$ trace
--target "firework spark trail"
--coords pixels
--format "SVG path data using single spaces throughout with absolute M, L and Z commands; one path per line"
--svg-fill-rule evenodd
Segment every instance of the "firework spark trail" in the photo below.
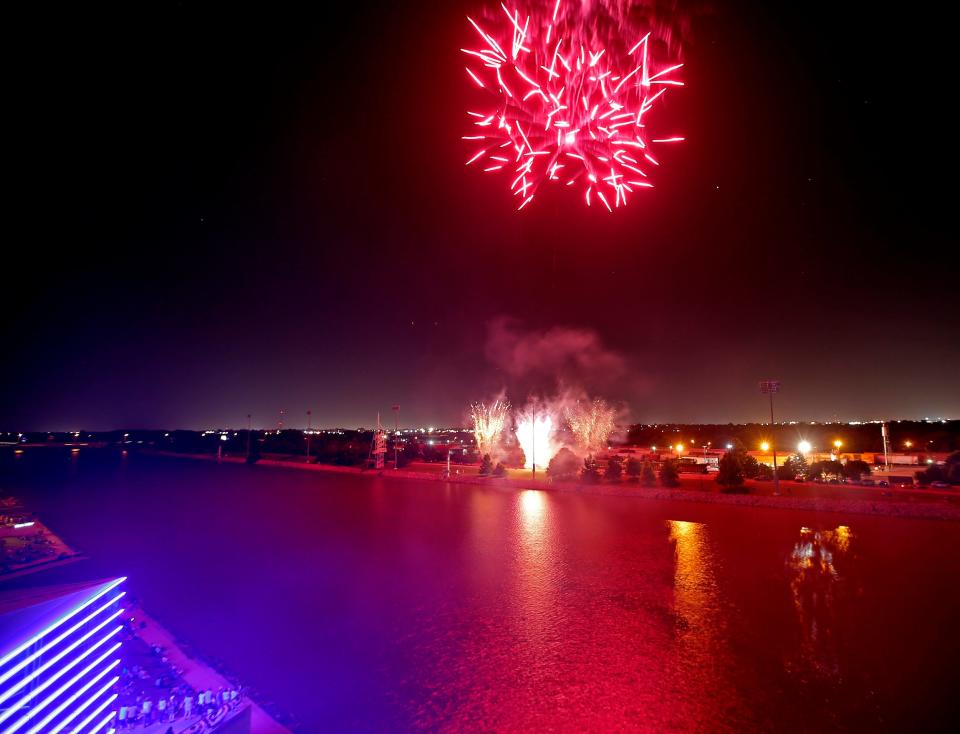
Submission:
M 649 0 L 523 0 L 526 10 L 501 4 L 502 15 L 493 23 L 469 21 L 479 36 L 478 47 L 462 50 L 468 60 L 466 71 L 472 83 L 485 92 L 488 100 L 482 112 L 468 111 L 472 124 L 480 129 L 462 137 L 472 145 L 468 165 L 479 165 L 484 172 L 511 170 L 510 189 L 518 199 L 518 210 L 528 205 L 544 180 L 579 188 L 588 207 L 597 202 L 610 211 L 626 204 L 628 195 L 650 186 L 649 166 L 659 166 L 653 146 L 683 141 L 682 135 L 651 135 L 647 127 L 650 114 L 669 88 L 684 85 L 675 75 L 684 64 L 657 61 L 653 43 L 670 39 L 662 24 L 655 22 L 641 28 L 629 20 L 634 9 L 652 10 Z
M 515 434 L 524 454 L 524 468 L 532 469 L 535 461 L 537 469 L 545 469 L 559 447 L 555 443 L 554 436 L 555 424 L 552 416 L 546 411 L 541 409 L 518 416 Z
M 481 457 L 487 454 L 493 455 L 495 447 L 505 426 L 510 408 L 509 402 L 498 400 L 489 405 L 481 402 L 472 404 L 470 411 L 473 423 L 476 444 Z
M 614 429 L 616 411 L 607 404 L 603 399 L 597 398 L 590 402 L 578 402 L 566 410 L 566 420 L 577 441 L 578 447 L 590 457 L 607 446 L 607 442 Z

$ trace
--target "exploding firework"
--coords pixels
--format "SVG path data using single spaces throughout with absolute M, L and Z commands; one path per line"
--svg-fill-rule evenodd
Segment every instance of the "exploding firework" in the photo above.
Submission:
M 477 165 L 485 172 L 510 172 L 510 188 L 521 210 L 530 203 L 544 180 L 580 190 L 588 207 L 595 202 L 609 210 L 626 204 L 629 195 L 642 188 L 650 188 L 649 171 L 658 164 L 656 147 L 684 140 L 681 136 L 650 132 L 651 113 L 670 88 L 684 86 L 676 76 L 682 64 L 676 62 L 678 53 L 669 22 L 657 17 L 652 0 L 521 0 L 525 10 L 500 5 L 504 14 L 479 23 L 467 18 L 481 39 L 478 47 L 462 50 L 468 57 L 467 76 L 487 94 L 485 105 L 467 113 L 476 130 L 462 137 L 472 145 L 468 165 Z
M 482 403 L 474 403 L 471 407 L 471 415 L 473 423 L 476 444 L 481 457 L 487 454 L 492 454 L 505 425 L 509 412 L 510 406 L 509 402 L 498 400 L 489 405 Z
M 551 415 L 543 410 L 533 410 L 517 417 L 516 437 L 524 454 L 524 467 L 531 470 L 535 464 L 538 469 L 546 468 L 557 449 L 554 439 L 555 424 Z
M 607 446 L 607 442 L 614 429 L 615 410 L 608 405 L 604 400 L 598 398 L 590 402 L 578 402 L 566 411 L 567 422 L 577 441 L 578 447 L 590 457 Z

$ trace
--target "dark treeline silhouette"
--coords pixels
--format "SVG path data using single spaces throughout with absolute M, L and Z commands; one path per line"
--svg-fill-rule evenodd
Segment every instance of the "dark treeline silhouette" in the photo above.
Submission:
M 787 452 L 794 451 L 801 440 L 809 441 L 815 451 L 830 451 L 836 439 L 842 441 L 841 452 L 879 452 L 884 449 L 880 423 L 850 424 L 797 423 L 793 424 L 778 424 L 771 429 L 770 424 L 707 424 L 701 425 L 679 424 L 634 424 L 629 427 L 626 438 L 627 444 L 643 447 L 656 446 L 661 449 L 681 442 L 689 453 L 694 453 L 709 441 L 714 449 L 724 449 L 728 444 L 741 445 L 748 450 L 757 450 L 763 441 L 774 441 L 779 451 Z M 934 452 L 948 452 L 960 449 L 960 421 L 955 420 L 946 422 L 892 421 L 888 423 L 890 434 L 890 451 L 895 453 Z

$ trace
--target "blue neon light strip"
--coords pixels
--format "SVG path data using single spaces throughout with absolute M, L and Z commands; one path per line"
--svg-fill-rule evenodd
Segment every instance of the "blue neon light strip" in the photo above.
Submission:
M 50 702 L 57 700 L 62 694 L 82 678 L 93 666 L 86 669 L 45 699 L 37 706 L 30 710 L 8 728 L 4 730 L 3 734 L 13 734 L 46 708 Z M 119 664 L 119 660 L 115 660 L 59 705 L 44 718 L 38 726 L 42 729 L 49 721 L 58 716 L 69 705 L 102 678 L 114 667 Z
M 98 699 L 119 681 L 119 676 L 116 676 L 89 698 L 49 732 L 49 734 L 57 734 L 75 718 Z M 27 732 L 30 734 L 38 734 L 44 729 L 36 727 Z
M 35 734 L 42 731 L 47 732 L 46 726 L 55 719 L 78 698 L 91 688 L 111 670 L 119 664 L 119 660 L 115 660 L 107 667 L 70 696 L 33 727 L 29 730 L 29 734 Z M 33 716 L 28 715 L 20 719 L 11 727 L 4 731 L 4 734 L 12 734 Z M 69 715 L 71 719 L 80 713 L 79 708 Z M 116 676 L 107 687 L 117 681 L 120 677 Z
M 115 711 L 109 714 L 94 728 L 90 730 L 87 734 L 96 734 L 105 726 L 117 715 Z M 107 734 L 113 734 L 116 730 L 111 728 Z M 115 694 L 110 701 L 115 700 L 116 696 Z
M 62 624 L 70 619 L 94 602 L 125 581 L 127 577 L 120 577 L 109 584 L 79 606 L 75 608 L 50 625 L 21 644 L 16 648 L 3 656 L 0 660 L 0 666 L 3 666 L 24 650 L 28 648 L 58 627 Z M 7 678 L 2 678 L 1 682 Z
M 64 656 L 76 648 L 122 614 L 123 609 L 116 612 L 86 633 L 78 640 L 73 643 L 56 657 L 17 683 L 12 689 L 14 692 L 21 689 L 25 685 L 38 676 L 44 673 Z M 122 628 L 119 626 L 110 634 L 115 634 Z
M 97 716 L 118 697 L 118 694 L 114 693 L 92 712 L 79 724 L 74 728 L 73 732 L 80 732 Z M 116 712 L 111 712 L 96 728 L 86 734 L 90 734 L 97 731 L 110 721 Z
M 65 668 L 10 706 L 7 711 L 0 715 L 0 723 L 11 717 L 19 711 L 24 709 L 25 705 L 51 685 L 85 657 L 116 634 L 121 628 L 117 627 L 86 652 L 82 657 L 78 658 Z M 93 668 L 104 660 L 121 647 L 122 643 L 118 642 L 56 691 L 31 709 L 30 717 L 38 713 L 68 689 Z

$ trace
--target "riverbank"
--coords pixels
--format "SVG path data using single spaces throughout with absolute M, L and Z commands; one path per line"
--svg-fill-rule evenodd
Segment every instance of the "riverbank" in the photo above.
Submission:
M 136 607 L 128 611 L 128 618 L 135 621 L 136 635 L 150 646 L 163 649 L 165 657 L 171 666 L 176 668 L 180 677 L 195 690 L 229 690 L 235 688 L 231 682 L 215 670 L 196 658 L 190 656 L 180 647 L 171 633 L 139 608 Z M 289 730 L 280 724 L 256 703 L 248 699 L 250 710 L 250 734 L 291 734 Z M 198 730 L 193 728 L 202 717 L 198 715 L 190 719 L 177 722 L 176 732 Z M 158 723 L 144 729 L 137 729 L 147 734 L 164 731 L 168 725 Z
M 773 495 L 771 483 L 748 482 L 745 493 L 735 494 L 722 492 L 711 477 L 681 475 L 681 486 L 677 488 L 645 487 L 632 482 L 586 484 L 567 482 L 534 481 L 529 478 L 493 478 L 464 473 L 444 477 L 441 473 L 412 468 L 374 470 L 262 457 L 255 465 L 305 471 L 339 473 L 440 482 L 451 482 L 511 490 L 524 490 L 528 489 L 589 495 L 626 496 L 654 500 L 669 500 L 700 503 L 853 514 L 881 515 L 904 518 L 960 521 L 960 493 L 947 491 L 869 488 L 781 482 L 782 495 Z M 213 455 L 150 451 L 148 455 L 231 463 L 245 463 L 242 456 L 217 457 Z
M 0 508 L 0 581 L 5 581 L 25 575 L 71 563 L 82 558 L 81 554 L 70 547 L 58 536 L 51 531 L 32 513 L 11 496 L 3 500 Z

